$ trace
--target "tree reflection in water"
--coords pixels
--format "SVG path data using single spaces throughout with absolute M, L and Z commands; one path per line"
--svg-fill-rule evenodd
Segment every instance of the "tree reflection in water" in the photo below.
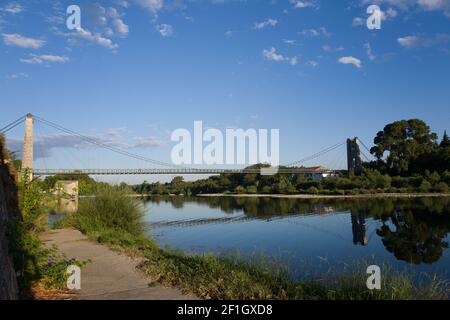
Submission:
M 352 225 L 353 243 L 357 245 L 368 245 L 366 234 L 366 220 L 381 221 L 381 227 L 376 230 L 376 234 L 380 237 L 386 249 L 390 252 L 399 260 L 415 264 L 430 264 L 439 260 L 448 244 L 445 239 L 450 230 L 450 197 L 428 198 L 398 198 L 376 199 L 346 199 L 310 200 L 300 199 L 228 197 L 153 197 L 148 200 L 152 202 L 169 201 L 175 208 L 182 208 L 185 202 L 191 202 L 211 208 L 218 209 L 229 214 L 243 212 L 248 219 L 281 219 L 285 217 L 313 215 L 325 215 L 337 212 L 350 212 Z

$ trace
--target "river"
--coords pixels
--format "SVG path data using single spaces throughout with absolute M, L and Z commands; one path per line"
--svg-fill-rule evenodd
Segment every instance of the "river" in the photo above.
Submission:
M 354 261 L 366 261 L 372 264 L 387 264 L 398 270 L 410 269 L 418 275 L 437 275 L 441 278 L 449 280 L 450 252 L 448 248 L 450 237 L 450 197 L 436 198 L 368 199 L 322 200 L 218 197 L 209 198 L 191 197 L 150 197 L 143 201 L 147 214 L 145 218 L 151 227 L 149 232 L 159 245 L 181 250 L 188 253 L 240 254 L 245 257 L 261 254 L 287 266 L 294 277 L 301 277 L 310 272 L 326 271 L 330 268 L 339 269 Z

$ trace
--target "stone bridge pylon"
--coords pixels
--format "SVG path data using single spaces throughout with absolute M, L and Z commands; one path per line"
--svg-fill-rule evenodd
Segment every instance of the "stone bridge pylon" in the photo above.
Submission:
M 33 118 L 32 114 L 27 114 L 25 121 L 25 130 L 23 150 L 22 164 L 21 171 L 23 175 L 27 171 L 29 176 L 29 181 L 33 181 Z

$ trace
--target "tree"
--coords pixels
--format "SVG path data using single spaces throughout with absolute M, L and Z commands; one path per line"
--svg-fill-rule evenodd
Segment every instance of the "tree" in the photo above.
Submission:
M 448 136 L 446 131 L 444 131 L 444 134 L 442 140 L 440 144 L 440 147 L 443 148 L 450 147 L 450 138 Z
M 171 186 L 171 192 L 175 194 L 180 194 L 184 193 L 184 188 L 185 184 L 184 182 L 184 178 L 180 176 L 174 177 L 170 184 Z
M 412 119 L 393 122 L 385 126 L 383 130 L 378 133 L 374 140 L 375 146 L 371 149 L 371 153 L 380 161 L 385 162 L 389 170 L 395 174 L 400 174 L 409 172 L 411 162 L 415 160 L 422 155 L 433 152 L 437 145 L 437 134 L 430 132 L 429 126 L 423 121 L 419 119 Z M 382 159 L 387 152 L 386 160 Z

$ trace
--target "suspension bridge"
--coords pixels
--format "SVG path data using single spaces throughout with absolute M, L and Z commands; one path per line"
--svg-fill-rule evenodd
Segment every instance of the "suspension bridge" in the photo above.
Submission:
M 28 114 L 0 128 L 0 134 L 5 134 L 22 124 L 25 123 L 25 131 L 23 144 L 22 167 L 22 172 L 27 171 L 32 176 L 67 175 L 207 175 L 230 174 L 261 174 L 261 169 L 253 168 L 234 169 L 200 168 L 191 168 L 179 166 L 174 164 L 145 157 L 108 144 L 100 140 L 69 129 L 40 117 L 32 114 Z M 34 134 L 33 130 L 35 122 L 51 128 L 66 135 L 77 138 L 81 141 L 96 147 L 104 149 L 119 155 L 146 163 L 146 165 L 158 166 L 163 168 L 157 168 L 107 169 L 100 168 L 92 169 L 67 169 L 35 168 L 33 164 L 34 156 Z M 347 169 L 356 172 L 360 172 L 362 163 L 361 156 L 362 154 L 368 161 L 369 157 L 363 152 L 361 147 L 370 152 L 366 145 L 356 138 L 335 144 L 309 156 L 288 164 L 280 166 L 276 172 L 280 174 L 295 174 L 313 177 L 325 177 L 335 174 L 337 170 L 328 168 L 321 166 L 314 166 L 306 167 L 301 164 L 313 161 L 343 146 L 347 145 Z

